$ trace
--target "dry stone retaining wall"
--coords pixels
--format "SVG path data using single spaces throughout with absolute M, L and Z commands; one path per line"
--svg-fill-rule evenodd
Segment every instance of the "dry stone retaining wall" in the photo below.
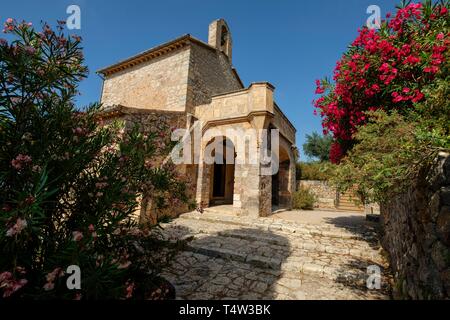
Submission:
M 384 233 L 381 243 L 389 254 L 396 282 L 394 294 L 399 298 L 426 299 L 448 299 L 450 294 L 450 154 L 441 154 L 433 168 L 426 174 L 412 185 L 409 190 L 381 206 L 382 221 Z
M 333 187 L 328 185 L 328 181 L 312 180 L 300 180 L 298 183 L 298 187 L 301 188 L 301 187 L 309 189 L 316 197 L 317 200 L 315 204 L 315 208 L 322 209 L 335 209 L 336 193 L 336 189 Z

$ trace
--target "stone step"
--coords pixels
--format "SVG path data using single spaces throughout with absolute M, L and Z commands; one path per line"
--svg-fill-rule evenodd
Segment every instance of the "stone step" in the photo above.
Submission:
M 281 231 L 267 231 L 251 228 L 236 228 L 236 226 L 217 223 L 212 223 L 199 220 L 194 221 L 179 219 L 165 226 L 166 238 L 172 240 L 180 240 L 192 238 L 198 239 L 208 237 L 213 240 L 219 237 L 224 239 L 229 238 L 228 242 L 233 243 L 238 247 L 245 241 L 250 241 L 260 246 L 264 246 L 271 247 L 272 252 L 282 251 L 286 248 L 291 251 L 302 250 L 311 252 L 350 256 L 351 257 L 381 262 L 381 258 L 378 249 L 377 243 L 368 243 L 364 241 L 316 236 L 312 236 L 308 234 L 296 234 L 284 233 Z
M 217 236 L 228 237 L 232 239 L 240 239 L 253 241 L 264 244 L 269 245 L 289 246 L 292 250 L 301 249 L 309 251 L 347 255 L 358 258 L 368 259 L 376 261 L 380 261 L 379 248 L 376 243 L 370 244 L 362 241 L 352 240 L 344 240 L 336 238 L 316 237 L 303 236 L 287 234 L 280 232 L 271 232 L 267 234 L 257 229 L 234 229 L 228 225 L 213 224 L 197 221 L 195 223 L 184 221 L 184 223 L 172 224 L 171 230 L 165 230 L 172 235 L 171 240 L 182 239 L 196 238 L 206 235 L 213 237 Z
M 350 200 L 346 200 L 340 199 L 339 201 L 339 205 L 346 205 L 358 207 L 363 207 L 362 205 L 354 202 L 355 201 Z
M 341 200 L 345 199 L 346 200 L 355 200 L 360 199 L 357 196 L 353 195 L 343 194 L 345 195 L 340 195 L 339 198 Z
M 329 237 L 321 235 L 313 234 L 306 232 L 288 232 L 281 230 L 273 230 L 261 229 L 246 225 L 244 227 L 231 224 L 225 224 L 218 222 L 211 222 L 203 220 L 178 219 L 169 225 L 180 230 L 174 232 L 180 234 L 178 237 L 183 237 L 183 232 L 188 232 L 191 236 L 200 233 L 219 234 L 227 237 L 227 235 L 238 238 L 257 240 L 268 243 L 272 243 L 281 237 L 287 239 L 297 247 L 304 248 L 310 248 L 316 250 L 328 250 L 328 247 L 336 248 L 342 248 L 342 252 L 346 254 L 353 251 L 360 250 L 362 253 L 376 251 L 380 245 L 373 239 L 368 240 L 356 239 L 351 239 L 336 237 Z
M 358 205 L 350 204 L 341 203 L 336 207 L 343 209 L 356 209 L 361 210 L 359 209 L 364 209 L 364 207 L 362 206 L 356 206 Z
M 364 207 L 360 207 L 348 205 L 340 205 L 336 208 L 340 210 L 339 211 L 359 212 L 363 212 L 364 211 Z
M 334 240 L 333 242 L 321 241 L 321 239 L 295 239 L 289 239 L 292 250 L 299 249 L 310 251 L 346 255 L 373 260 L 375 261 L 379 259 L 379 252 L 365 243 L 350 243 L 347 241 L 338 241 Z M 275 236 L 264 236 L 251 232 L 244 232 L 240 230 L 227 230 L 218 232 L 218 235 L 225 237 L 229 237 L 247 240 L 251 240 L 256 242 L 284 246 L 286 240 L 280 240 L 280 238 Z
M 188 251 L 183 251 L 177 255 L 172 264 L 161 274 L 175 286 L 178 299 L 245 299 L 258 300 L 262 299 L 307 300 L 337 299 L 342 300 L 379 299 L 389 299 L 389 293 L 385 290 L 368 290 L 366 286 L 367 275 L 362 275 L 362 279 L 346 279 L 342 276 L 335 279 L 329 279 L 309 274 L 279 270 L 263 269 L 248 264 L 226 259 L 216 258 Z M 388 281 L 382 281 L 382 289 L 387 285 Z
M 273 253 L 276 249 L 277 255 L 262 255 L 260 250 L 250 241 L 240 239 L 240 246 L 236 248 L 236 244 L 228 242 L 226 238 L 217 237 L 214 239 L 207 238 L 194 240 L 187 245 L 187 250 L 214 258 L 226 259 L 248 264 L 261 269 L 280 270 L 286 273 L 290 273 L 307 274 L 330 279 L 342 278 L 349 279 L 364 279 L 367 275 L 367 268 L 370 264 L 380 266 L 372 261 L 355 259 L 351 265 L 347 262 L 352 260 L 348 258 L 340 258 L 333 254 L 320 253 L 315 255 L 307 251 L 298 249 L 291 251 L 280 248 L 268 248 L 267 253 Z
M 290 234 L 306 234 L 312 236 L 318 236 L 332 238 L 361 240 L 366 242 L 369 241 L 374 241 L 377 239 L 377 235 L 374 230 L 346 227 L 345 230 L 338 228 L 320 226 L 314 225 L 308 225 L 284 221 L 282 222 L 275 219 L 265 218 L 253 219 L 245 217 L 228 216 L 224 215 L 204 214 L 189 213 L 180 215 L 178 219 L 185 219 L 197 221 L 204 221 L 214 223 L 219 223 L 264 230 L 284 232 Z

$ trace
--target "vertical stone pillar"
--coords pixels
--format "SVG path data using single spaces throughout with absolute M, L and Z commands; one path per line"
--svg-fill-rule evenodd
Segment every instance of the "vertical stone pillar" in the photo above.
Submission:
M 295 157 L 291 155 L 289 170 L 289 187 L 290 197 L 288 200 L 288 209 L 292 209 L 293 207 L 293 198 L 294 194 L 297 190 L 296 179 L 296 168 Z
M 241 180 L 240 184 L 242 189 L 240 200 L 243 211 L 248 215 L 253 217 L 268 216 L 272 213 L 271 206 L 271 192 L 272 180 L 270 175 L 263 175 L 261 162 L 262 154 L 263 133 L 262 131 L 258 131 L 257 140 L 256 163 L 247 163 L 240 165 L 240 169 L 239 176 Z M 265 128 L 268 120 L 264 114 L 259 116 L 255 116 L 252 120 L 252 125 L 255 130 L 258 130 Z M 253 150 L 249 152 L 254 152 Z
M 197 188 L 196 195 L 196 199 L 197 205 L 204 208 L 209 206 L 209 200 L 210 178 L 210 165 L 207 165 L 204 161 L 204 145 L 202 142 L 202 146 L 200 152 L 198 168 Z

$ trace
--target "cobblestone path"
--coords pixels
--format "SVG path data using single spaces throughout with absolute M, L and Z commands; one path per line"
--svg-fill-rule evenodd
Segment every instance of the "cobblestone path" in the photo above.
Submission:
M 189 239 L 186 250 L 177 254 L 171 266 L 162 273 L 176 288 L 178 299 L 389 299 L 389 278 L 384 261 L 380 253 L 376 231 L 371 226 L 343 226 L 301 224 L 296 222 L 270 218 L 262 218 L 254 219 L 211 212 L 207 210 L 202 214 L 195 212 L 184 214 L 164 226 L 164 237 L 172 240 Z M 365 284 L 370 275 L 367 270 L 367 266 L 378 266 L 381 271 L 381 289 L 369 290 Z

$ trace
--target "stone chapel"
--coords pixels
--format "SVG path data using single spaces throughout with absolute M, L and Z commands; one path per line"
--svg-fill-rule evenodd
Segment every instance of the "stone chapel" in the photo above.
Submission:
M 237 148 L 234 140 L 227 136 L 227 129 L 245 130 L 250 129 L 279 129 L 278 172 L 271 175 L 262 174 L 263 164 L 238 163 L 226 160 L 220 163 L 206 164 L 204 159 L 212 138 L 209 134 L 201 137 L 201 142 L 195 151 L 199 160 L 195 163 L 177 165 L 182 173 L 193 183 L 192 196 L 200 207 L 225 206 L 238 215 L 267 216 L 279 208 L 292 208 L 292 196 L 295 190 L 295 169 L 296 155 L 295 138 L 296 130 L 273 99 L 275 87 L 267 82 L 255 82 L 245 87 L 232 63 L 233 42 L 229 27 L 222 18 L 209 24 L 208 42 L 202 41 L 188 34 L 145 51 L 97 71 L 103 78 L 101 101 L 104 108 L 103 117 L 109 119 L 122 119 L 126 121 L 139 121 L 144 125 L 151 116 L 162 116 L 169 120 L 172 126 L 189 130 L 196 124 L 201 126 L 200 132 L 204 134 L 210 129 L 217 133 L 216 140 L 221 139 L 226 146 L 223 152 L 224 159 L 229 159 L 225 153 L 229 153 L 236 157 L 238 152 L 250 152 L 246 149 Z M 152 215 L 151 206 L 143 202 L 139 210 L 141 217 Z M 172 208 L 171 215 L 176 215 L 188 210 L 185 208 Z M 259 151 L 263 137 L 257 135 L 255 143 Z

